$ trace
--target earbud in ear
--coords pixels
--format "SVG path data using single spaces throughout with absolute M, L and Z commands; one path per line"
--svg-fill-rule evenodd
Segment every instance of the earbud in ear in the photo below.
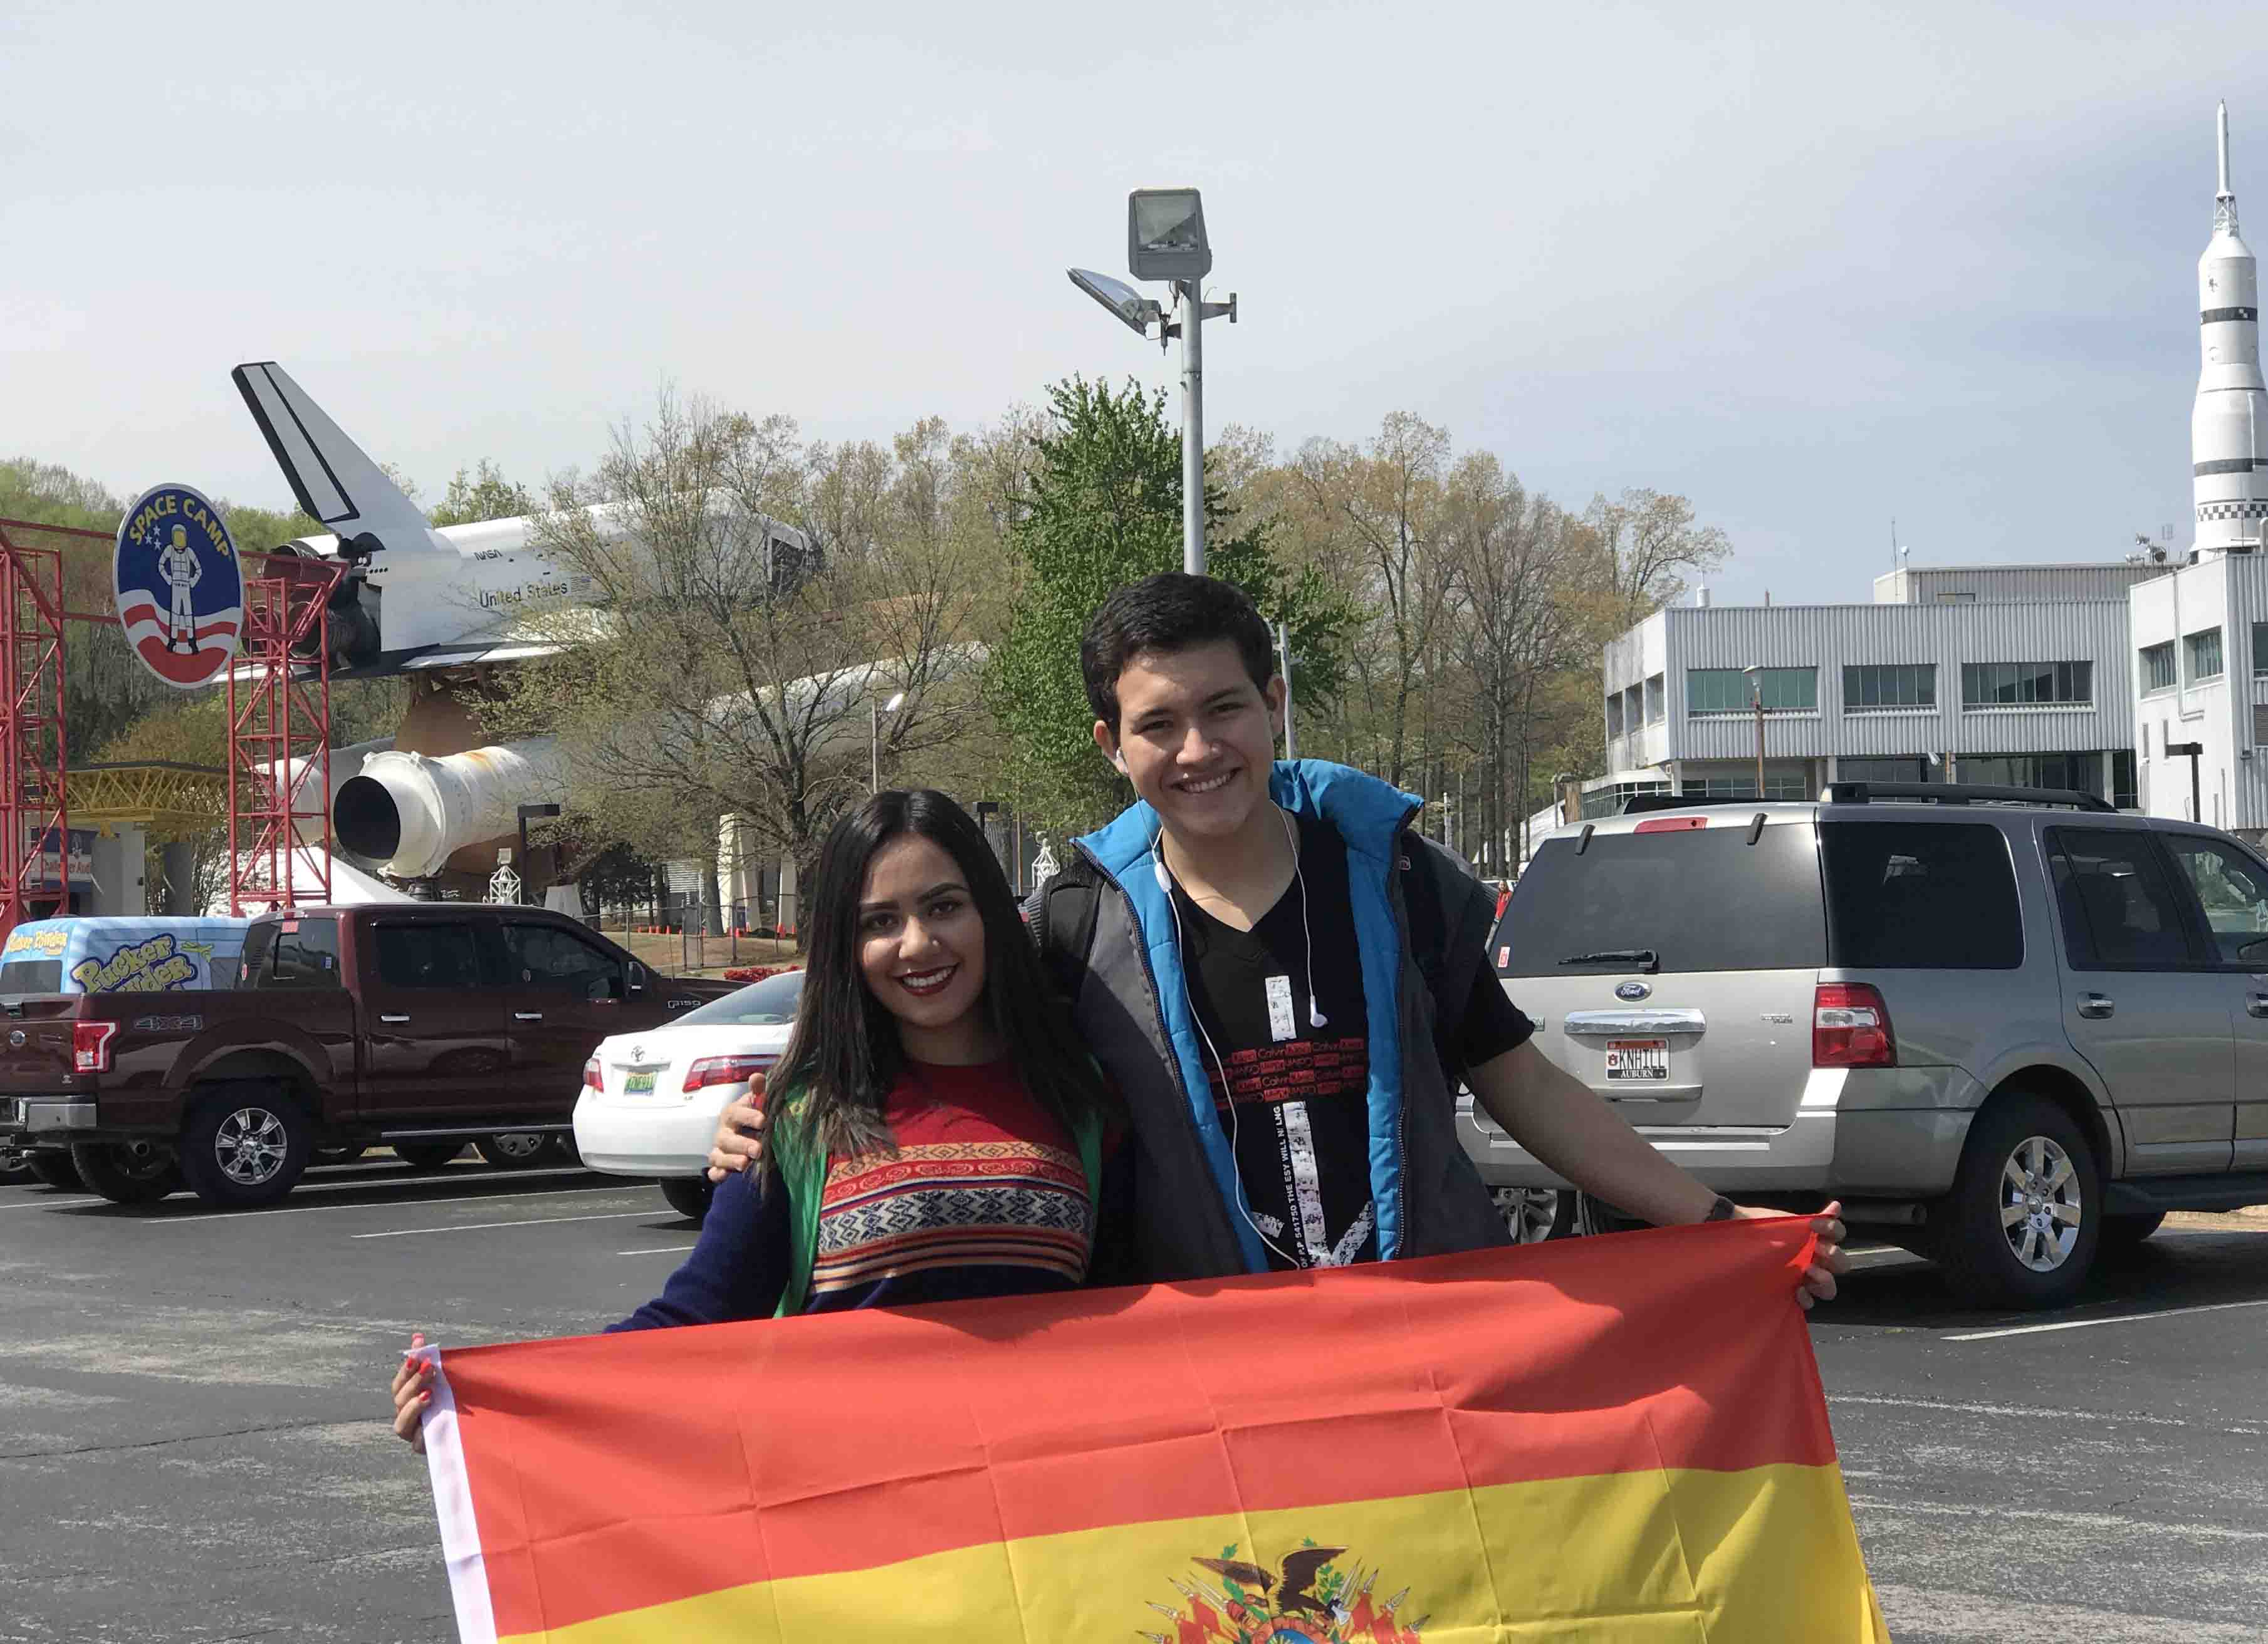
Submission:
M 1128 774 L 1126 760 L 1123 752 L 1119 752 L 1113 754 L 1113 762 L 1116 768 L 1123 774 Z

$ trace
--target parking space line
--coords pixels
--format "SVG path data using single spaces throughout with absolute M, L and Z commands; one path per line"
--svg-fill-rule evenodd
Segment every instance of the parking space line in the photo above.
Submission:
M 681 1254 L 689 1252 L 697 1246 L 692 1245 L 670 1247 L 652 1247 L 639 1250 L 622 1251 L 615 1253 L 619 1257 L 630 1257 L 656 1254 Z
M 2000 1419 L 2044 1420 L 2068 1424 L 2141 1425 L 2196 1430 L 2240 1437 L 2259 1437 L 2268 1431 L 2258 1425 L 2194 1420 L 2125 1411 L 2075 1410 L 2043 1405 L 2015 1405 L 1838 1392 L 1827 1395 L 1830 1410 L 1847 1405 L 1883 1407 Z
M 36 1208 L 53 1209 L 98 1204 L 106 1202 L 98 1196 L 78 1199 L 48 1200 L 15 1205 L 0 1206 L 0 1209 L 7 1210 Z
M 350 1236 L 357 1240 L 463 1232 L 596 1220 L 621 1219 L 670 1214 L 664 1206 L 635 1211 L 556 1217 L 524 1219 L 482 1224 L 463 1224 L 429 1228 L 387 1230 Z
M 2183 1316 L 2268 1306 L 2268 1298 L 2169 1309 L 2149 1312 L 2082 1320 L 2071 1320 L 1988 1331 L 1950 1334 L 1941 1339 L 1949 1341 L 1975 1341 L 2160 1319 Z
M 468 1202 L 496 1202 L 530 1198 L 555 1200 L 595 1193 L 619 1193 L 624 1188 L 564 1189 L 515 1193 L 461 1195 L 450 1197 L 347 1203 L 323 1203 L 288 1206 L 284 1207 L 204 1212 L 183 1215 L 136 1218 L 146 1224 L 168 1227 L 201 1220 L 259 1218 L 327 1210 L 398 1209 Z

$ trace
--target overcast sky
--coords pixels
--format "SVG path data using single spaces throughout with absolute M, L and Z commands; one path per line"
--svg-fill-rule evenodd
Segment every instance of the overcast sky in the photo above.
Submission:
M 1212 294 L 1241 293 L 1242 323 L 1207 328 L 1207 421 L 1267 429 L 1286 451 L 1311 435 L 1360 440 L 1396 408 L 1432 419 L 1568 505 L 1634 484 L 1685 493 L 1736 545 L 1719 599 L 1865 600 L 1897 527 L 1916 563 L 2117 557 L 2138 530 L 2189 541 L 2188 418 L 2197 371 L 2195 263 L 2212 224 L 2213 101 L 2231 99 L 2236 194 L 2268 231 L 2268 39 L 2252 6 L 1241 4 L 1201 9 L 887 0 L 834 7 L 528 5 L 92 4 L 18 0 L 0 15 L 7 257 L 0 274 L 0 451 L 58 461 L 127 492 L 166 479 L 274 507 L 290 495 L 227 378 L 239 361 L 277 358 L 370 450 L 437 495 L 456 466 L 490 457 L 523 480 L 591 459 L 666 380 L 832 438 L 883 437 L 924 414 L 974 427 L 1071 372 L 1178 376 L 1064 281 L 1070 262 L 1123 274 L 1127 188 L 1200 185 L 1216 253 Z

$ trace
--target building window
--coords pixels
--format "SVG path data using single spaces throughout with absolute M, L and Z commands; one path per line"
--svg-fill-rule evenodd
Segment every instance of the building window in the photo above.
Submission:
M 1624 731 L 1623 714 L 1624 698 L 1620 692 L 1607 695 L 1605 706 L 1607 735 L 1609 741 L 1620 738 Z
M 1625 799 L 1635 796 L 1668 794 L 1671 789 L 1667 782 L 1616 784 L 1583 793 L 1580 805 L 1580 815 L 1586 819 L 1594 819 L 1620 814 Z
M 1715 776 L 1685 781 L 1680 790 L 1681 798 L 1753 798 L 1757 796 L 1756 779 L 1752 774 L 1742 776 Z M 1763 798 L 1768 801 L 1801 803 L 1810 797 L 1807 778 L 1800 773 L 1775 772 L 1767 767 Z
M 2038 663 L 1980 663 L 1962 664 L 1962 701 L 1964 708 L 2092 703 L 2092 663 L 2085 660 Z
M 1633 684 L 1624 694 L 1624 723 L 1629 731 L 1635 735 L 1643 723 L 1643 708 L 1644 694 L 1642 686 Z
M 1666 676 L 1658 674 L 1648 679 L 1645 685 L 1645 718 L 1647 724 L 1660 723 L 1664 720 L 1666 713 Z
M 1961 782 L 2076 791 L 2104 798 L 2102 761 L 2100 752 L 1998 756 L 1961 755 L 1957 774 Z
M 1926 756 L 1854 758 L 1845 756 L 1836 760 L 1837 782 L 1897 783 L 1915 784 L 1935 781 L 1934 769 Z
M 2143 648 L 2139 653 L 2145 693 L 2173 688 L 2177 683 L 2175 649 L 2172 641 Z M 2256 624 L 2255 637 L 2256 671 L 2258 667 L 2260 654 L 2260 627 Z
M 1741 713 L 1752 709 L 1750 687 L 1744 669 L 1688 669 L 1688 713 L 1697 715 Z M 1764 707 L 1770 711 L 1815 712 L 1817 706 L 1815 668 L 1767 668 L 1760 671 L 1758 690 Z
M 2139 809 L 2135 753 L 2131 750 L 2117 750 L 2113 752 L 2113 774 L 2111 803 L 2121 811 L 2132 811 Z
M 2253 671 L 2256 676 L 2268 675 L 2268 623 L 2254 623 L 2252 627 L 2252 658 Z
M 1938 602 L 1951 603 L 1975 603 L 1977 596 L 1972 591 L 1941 591 L 1935 596 Z
M 2183 646 L 2191 682 L 2195 683 L 2220 677 L 2224 671 L 2222 630 L 2217 627 L 2183 636 Z
M 1845 712 L 1904 708 L 1933 708 L 1936 704 L 1935 664 L 1871 664 L 1844 667 L 1844 708 Z

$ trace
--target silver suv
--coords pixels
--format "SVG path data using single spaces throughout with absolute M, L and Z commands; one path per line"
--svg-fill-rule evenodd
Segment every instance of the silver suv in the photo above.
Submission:
M 2006 1304 L 2049 1305 L 2071 1297 L 2099 1251 L 2146 1239 L 2170 1209 L 2221 1210 L 2268 1201 L 2268 863 L 2242 841 L 2212 828 L 2117 813 L 2083 794 L 1956 786 L 1841 786 L 1812 804 L 1639 799 L 1631 813 L 1559 830 L 1534 854 L 1492 937 L 1491 957 L 1510 994 L 1539 1023 L 1539 1048 L 1615 1105 L 1656 1147 L 1723 1193 L 1796 1208 L 1840 1196 L 1849 1222 L 1932 1257 L 1964 1295 Z M 1530 1235 L 1614 1226 L 1612 1207 L 1584 1200 L 1468 1105 L 1463 1138 L 1487 1179 L 1531 1212 Z

